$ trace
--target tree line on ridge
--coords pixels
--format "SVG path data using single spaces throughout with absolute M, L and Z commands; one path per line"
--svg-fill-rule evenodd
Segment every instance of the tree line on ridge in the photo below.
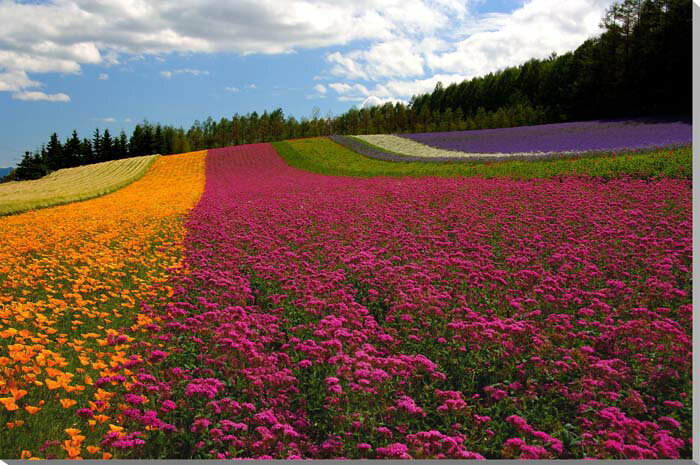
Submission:
M 129 138 L 123 131 L 116 137 L 97 128 L 91 138 L 80 138 L 76 131 L 63 143 L 55 132 L 40 150 L 25 153 L 21 162 L 4 180 L 35 179 L 57 169 L 154 153 L 169 154 L 234 145 L 336 134 L 406 133 L 496 128 L 592 119 L 665 115 L 688 117 L 692 114 L 692 0 L 624 0 L 609 7 L 601 21 L 602 34 L 587 40 L 575 50 L 559 56 L 553 54 L 545 59 L 532 59 L 523 64 L 446 86 L 439 82 L 432 92 L 414 96 L 408 104 L 390 102 L 369 108 L 352 108 L 340 115 L 322 117 L 316 107 L 310 117 L 286 116 L 280 107 L 271 112 L 239 114 L 216 121 L 210 117 L 202 122 L 196 121 L 188 130 L 144 121 L 136 125 Z

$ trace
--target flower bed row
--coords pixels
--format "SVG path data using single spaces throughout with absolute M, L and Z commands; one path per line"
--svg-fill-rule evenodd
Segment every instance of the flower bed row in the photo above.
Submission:
M 361 155 L 377 160 L 393 162 L 448 163 L 491 163 L 496 162 L 519 161 L 556 160 L 603 156 L 615 156 L 615 153 L 590 151 L 580 152 L 567 151 L 557 152 L 500 153 L 478 154 L 443 150 L 417 143 L 401 137 L 390 135 L 375 135 L 353 136 L 332 135 L 328 137 L 335 142 Z M 624 156 L 629 152 L 622 152 Z
M 690 144 L 692 139 L 692 126 L 689 121 L 681 120 L 639 118 L 631 119 L 601 120 L 493 129 L 431 133 L 404 134 L 400 137 L 431 147 L 423 151 L 439 156 L 441 150 L 474 153 L 516 153 L 539 152 L 582 152 L 648 148 Z M 407 149 L 421 146 L 407 144 Z

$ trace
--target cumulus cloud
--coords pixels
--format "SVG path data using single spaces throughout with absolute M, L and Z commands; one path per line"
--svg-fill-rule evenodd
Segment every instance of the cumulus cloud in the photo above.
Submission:
M 194 69 L 188 68 L 182 68 L 184 69 L 167 70 L 161 71 L 160 74 L 163 78 L 170 79 L 174 76 L 179 75 L 189 75 L 196 76 L 207 75 L 210 73 L 205 70 Z
M 469 7 L 482 0 L 361 0 L 350 2 L 337 2 L 333 0 L 290 0 L 281 7 L 278 0 L 143 0 L 54 0 L 50 2 L 24 2 L 0 0 L 0 16 L 4 19 L 0 32 L 0 91 L 22 92 L 41 87 L 32 73 L 50 73 L 79 74 L 84 64 L 110 66 L 135 58 L 161 58 L 170 53 L 199 53 L 230 52 L 242 54 L 268 54 L 287 53 L 298 49 L 364 45 L 343 51 L 332 51 L 325 56 L 329 69 L 323 74 L 350 83 L 358 81 L 380 92 L 417 87 L 435 75 L 457 75 L 469 77 L 519 63 L 531 57 L 569 50 L 597 31 L 597 24 L 604 10 L 614 0 L 525 0 L 521 7 L 509 14 L 475 15 Z M 167 79 L 178 74 L 201 75 L 191 71 L 167 70 L 160 73 Z M 383 96 L 377 93 L 378 98 L 399 98 L 401 94 Z
M 12 92 L 27 88 L 38 87 L 41 83 L 31 80 L 24 71 L 16 70 L 11 70 L 7 72 L 0 72 L 0 91 L 7 91 Z
M 330 88 L 338 94 L 338 100 L 343 101 L 356 101 L 361 102 L 370 95 L 369 89 L 360 83 L 350 84 L 339 82 L 328 84 L 329 89 Z
M 223 89 L 227 92 L 232 93 L 236 93 L 240 92 L 240 89 L 238 87 L 232 86 L 227 86 Z
M 373 83 L 366 95 L 381 99 L 394 98 L 406 98 L 432 90 L 439 80 L 446 85 L 522 63 L 531 58 L 544 58 L 555 52 L 560 54 L 574 49 L 586 39 L 598 33 L 600 18 L 613 0 L 570 0 L 563 3 L 558 0 L 528 0 L 511 13 L 490 13 L 476 16 L 465 9 L 457 11 L 447 27 L 430 29 L 427 33 L 399 33 L 386 40 L 373 41 L 365 48 L 341 52 L 331 52 L 325 56 L 330 74 L 345 81 L 330 87 L 338 92 L 340 100 L 358 100 L 366 93 L 350 91 L 354 82 Z M 443 7 L 453 2 L 445 0 Z
M 337 52 L 329 54 L 326 59 L 332 64 L 331 73 L 338 76 L 342 76 L 353 79 L 375 80 L 385 78 L 419 76 L 424 74 L 424 58 L 414 50 L 413 43 L 408 39 L 404 38 L 384 42 L 373 45 L 369 50 L 356 50 L 344 55 Z
M 412 96 L 432 91 L 438 82 L 442 82 L 445 85 L 455 82 L 460 82 L 465 79 L 465 75 L 453 74 L 437 74 L 428 78 L 411 80 L 390 80 L 370 88 L 358 83 L 351 84 L 340 82 L 329 84 L 329 87 L 337 93 L 339 101 L 350 101 L 363 102 L 362 107 L 373 106 L 377 103 L 382 104 L 389 101 L 406 103 Z
M 100 73 L 98 77 L 99 80 L 108 80 L 109 78 L 109 74 L 105 73 Z
M 395 103 L 399 102 L 404 104 L 408 103 L 405 101 L 400 99 L 386 98 L 380 98 L 373 95 L 366 98 L 360 105 L 361 108 L 369 108 L 383 105 L 388 102 Z
M 54 0 L 50 2 L 24 2 L 0 0 L 0 15 L 3 19 L 3 26 L 0 30 L 0 90 L 13 92 L 39 85 L 26 77 L 26 73 L 52 73 L 79 74 L 84 64 L 111 66 L 135 57 L 151 56 L 157 59 L 172 52 L 194 53 L 231 52 L 243 54 L 263 53 L 268 54 L 284 53 L 303 48 L 316 48 L 347 44 L 359 40 L 389 40 L 398 33 L 408 29 L 427 33 L 449 22 L 447 11 L 457 15 L 462 8 L 459 2 L 440 0 L 361 0 L 341 3 L 330 0 L 290 0 L 281 8 L 277 0 L 134 0 L 95 1 L 91 0 Z M 163 76 L 170 79 L 176 74 L 172 71 L 164 71 Z M 23 84 L 16 77 L 23 74 L 26 79 Z
M 12 94 L 12 98 L 16 100 L 31 101 L 65 102 L 70 102 L 70 97 L 64 93 L 48 94 L 38 91 L 20 91 Z
M 327 90 L 325 86 L 321 84 L 318 84 L 314 86 L 314 89 L 317 93 L 322 94 L 326 94 Z
M 546 58 L 551 52 L 564 53 L 574 49 L 589 37 L 599 32 L 599 21 L 606 7 L 613 2 L 606 0 L 571 0 L 561 3 L 556 0 L 531 0 L 509 15 L 492 15 L 484 20 L 484 27 L 468 37 L 458 42 L 448 51 L 427 55 L 427 64 L 431 69 L 446 72 L 461 73 L 470 77 L 487 73 L 506 67 L 523 63 L 531 58 Z

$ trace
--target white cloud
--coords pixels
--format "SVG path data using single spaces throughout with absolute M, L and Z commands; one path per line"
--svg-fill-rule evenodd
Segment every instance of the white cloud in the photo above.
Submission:
M 612 2 L 608 0 L 569 0 L 563 3 L 556 0 L 531 0 L 509 15 L 491 15 L 483 20 L 482 28 L 477 24 L 476 31 L 468 37 L 453 45 L 451 50 L 440 53 L 431 54 L 426 58 L 430 68 L 444 72 L 460 73 L 470 77 L 485 74 L 509 66 L 521 64 L 531 58 L 545 58 L 554 51 L 561 54 L 574 49 L 589 37 L 599 32 L 598 25 L 605 9 Z
M 432 91 L 438 82 L 442 82 L 446 86 L 454 82 L 461 82 L 466 78 L 462 75 L 456 75 L 438 74 L 425 79 L 409 80 L 392 80 L 376 86 L 370 89 L 359 83 L 351 84 L 339 82 L 329 84 L 329 87 L 336 92 L 338 101 L 356 102 L 360 102 L 359 107 L 366 108 L 383 104 L 387 102 L 400 102 L 407 104 L 410 97 L 420 94 Z
M 428 78 L 412 80 L 392 80 L 376 86 L 371 92 L 373 95 L 377 95 L 383 97 L 402 97 L 409 98 L 412 96 L 432 91 L 438 82 L 442 82 L 446 86 L 451 83 L 460 82 L 466 79 L 466 76 L 457 74 L 436 74 Z
M 105 73 L 100 73 L 98 77 L 99 80 L 108 80 L 109 78 L 109 74 Z
M 413 50 L 413 44 L 409 39 L 403 38 L 375 44 L 368 51 L 356 50 L 344 55 L 337 52 L 331 53 L 326 57 L 327 61 L 333 65 L 330 71 L 334 75 L 354 79 L 375 80 L 385 78 L 419 76 L 424 73 L 424 58 Z
M 54 0 L 50 2 L 21 2 L 0 0 L 0 17 L 4 19 L 0 32 L 0 72 L 47 73 L 51 72 L 78 74 L 84 64 L 111 66 L 134 57 L 151 56 L 155 59 L 162 59 L 162 55 L 175 52 L 191 53 L 231 52 L 244 54 L 259 53 L 267 54 L 284 53 L 303 48 L 314 48 L 344 45 L 358 40 L 388 41 L 408 30 L 424 35 L 445 26 L 453 16 L 465 14 L 464 4 L 456 0 L 360 0 L 352 2 L 336 2 L 332 0 L 290 0 L 281 7 L 278 0 L 239 0 L 235 2 L 224 0 Z
M 227 92 L 232 93 L 236 93 L 240 92 L 240 89 L 238 87 L 232 86 L 227 86 L 223 89 Z
M 4 91 L 15 92 L 27 88 L 31 88 L 40 86 L 39 82 L 31 80 L 24 71 L 12 70 L 4 73 L 0 73 L 0 91 Z
M 247 85 L 246 84 L 246 89 L 255 89 L 257 88 L 256 84 L 252 83 Z
M 474 15 L 469 6 L 484 0 L 359 0 L 351 2 L 328 0 L 288 0 L 282 8 L 278 0 L 66 0 L 32 3 L 0 0 L 0 18 L 4 19 L 0 33 L 0 91 L 18 92 L 42 86 L 31 73 L 50 73 L 79 74 L 84 64 L 110 66 L 134 59 L 162 59 L 170 53 L 207 53 L 220 52 L 277 54 L 307 48 L 333 47 L 361 43 L 363 47 L 327 53 L 329 69 L 321 75 L 377 87 L 378 92 L 417 87 L 434 75 L 457 75 L 470 77 L 522 62 L 532 57 L 544 57 L 553 51 L 562 52 L 573 48 L 598 31 L 597 25 L 605 9 L 614 0 L 527 0 L 513 13 Z M 164 78 L 173 78 L 176 74 L 205 75 L 201 70 L 166 70 L 161 73 Z M 378 98 L 398 98 L 399 94 L 384 96 L 377 93 Z
M 127 123 L 131 123 L 132 121 L 132 119 L 127 117 L 128 118 L 124 118 L 124 122 Z
M 103 118 L 94 118 L 95 121 L 106 123 L 114 123 L 116 122 L 116 118 L 112 117 L 107 117 Z
M 388 102 L 395 103 L 401 103 L 406 104 L 407 102 L 405 100 L 389 98 L 380 98 L 373 95 L 368 97 L 360 104 L 360 108 L 369 108 L 383 105 Z
M 160 74 L 163 78 L 170 79 L 174 76 L 179 75 L 189 75 L 196 76 L 207 75 L 210 73 L 205 70 L 194 69 L 188 68 L 182 68 L 184 69 L 167 70 L 161 71 Z
M 346 83 L 336 82 L 328 85 L 328 87 L 335 91 L 338 95 L 338 100 L 343 101 L 362 101 L 371 94 L 369 91 L 364 85 L 356 83 L 351 85 Z
M 560 54 L 574 49 L 588 38 L 600 32 L 598 24 L 605 10 L 614 0 L 528 0 L 511 13 L 491 13 L 475 16 L 466 9 L 467 3 L 450 0 L 439 0 L 442 7 L 451 8 L 454 14 L 448 26 L 429 28 L 425 31 L 399 32 L 388 39 L 373 41 L 365 48 L 341 52 L 332 52 L 326 55 L 330 73 L 343 81 L 331 86 L 339 95 L 338 100 L 359 101 L 361 97 L 394 98 L 406 98 L 432 90 L 439 80 L 445 85 L 523 63 L 531 58 L 545 58 L 554 51 Z M 374 83 L 367 92 L 350 92 L 354 82 Z M 373 98 L 368 104 L 377 102 Z
M 314 89 L 317 93 L 322 94 L 326 94 L 327 90 L 325 86 L 321 84 L 318 84 L 314 86 Z
M 70 97 L 63 93 L 51 94 L 47 94 L 43 92 L 37 91 L 20 91 L 12 94 L 12 98 L 16 100 L 31 101 L 38 101 L 61 102 L 70 102 Z

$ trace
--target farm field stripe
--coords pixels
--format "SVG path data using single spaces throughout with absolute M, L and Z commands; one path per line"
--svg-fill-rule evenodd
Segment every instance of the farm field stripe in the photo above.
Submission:
M 23 181 L 0 184 L 0 215 L 16 213 L 32 209 L 43 208 L 73 202 L 85 200 L 107 194 L 122 188 L 141 178 L 148 170 L 159 155 L 150 155 L 106 162 L 78 167 L 58 170 L 41 179 L 30 181 Z
M 387 149 L 386 147 L 393 145 L 392 149 L 397 150 L 402 146 L 406 146 L 406 143 L 397 144 L 387 143 L 382 146 L 376 145 L 380 141 L 369 142 L 364 136 L 356 136 L 352 137 L 337 135 L 332 135 L 327 138 L 357 153 L 373 159 L 392 162 L 446 163 L 487 163 L 513 161 L 526 161 L 567 159 L 602 156 L 615 156 L 607 152 L 557 152 L 498 154 L 469 154 L 443 151 L 444 153 L 439 156 L 423 155 L 407 155 Z M 440 150 L 425 146 L 420 148 L 425 153 Z M 420 150 L 410 150 L 416 153 Z
M 599 155 L 605 156 L 609 150 L 625 150 L 623 146 L 619 147 L 584 150 L 539 151 L 536 148 L 528 152 L 487 152 L 473 153 L 455 150 L 447 150 L 423 144 L 409 138 L 392 135 L 359 135 L 352 137 L 357 139 L 361 142 L 350 147 L 343 136 L 338 136 L 339 142 L 358 152 L 375 158 L 390 161 L 455 162 L 486 162 L 522 160 L 530 161 L 568 158 L 589 157 Z M 377 148 L 375 149 L 362 147 L 362 142 Z M 680 144 L 676 144 L 670 148 L 676 147 Z
M 401 134 L 402 138 L 430 146 L 436 149 L 477 153 L 573 152 L 604 151 L 686 145 L 692 143 L 692 126 L 690 121 L 661 119 L 637 118 L 635 119 L 622 119 L 587 121 L 492 129 L 427 133 Z
M 140 458 L 618 458 L 635 459 L 691 457 L 691 183 L 687 180 L 598 179 L 592 178 L 533 179 L 357 178 L 316 175 L 288 166 L 267 143 L 208 151 L 205 193 L 187 220 L 185 265 L 171 277 L 172 295 L 144 310 L 152 324 L 125 330 L 120 336 L 137 338 L 125 378 L 105 377 L 98 382 L 115 393 L 108 414 L 119 421 L 101 442 L 119 457 Z M 146 331 L 150 338 L 135 337 Z
M 113 193 L 87 201 L 38 210 L 0 218 L 0 324 L 0 458 L 110 458 L 115 450 L 100 443 L 105 433 L 121 421 L 109 413 L 110 400 L 123 385 L 116 380 L 104 385 L 101 380 L 112 375 L 128 373 L 120 367 L 134 361 L 128 357 L 139 340 L 118 334 L 121 327 L 138 327 L 153 323 L 141 310 L 141 305 L 173 293 L 166 281 L 174 269 L 181 265 L 185 217 L 203 193 L 205 151 L 158 158 L 142 178 Z
M 324 137 L 283 141 L 272 143 L 279 154 L 292 166 L 319 174 L 364 177 L 389 176 L 493 177 L 507 177 L 521 179 L 569 176 L 592 176 L 608 178 L 627 176 L 643 178 L 664 177 L 690 179 L 692 174 L 692 150 L 690 146 L 638 152 L 632 151 L 603 154 L 589 157 L 543 160 L 490 162 L 482 163 L 429 163 L 422 161 L 398 162 L 375 159 L 362 155 L 330 139 Z
M 482 161 L 486 160 L 515 159 L 527 159 L 540 158 L 553 155 L 552 153 L 539 152 L 519 153 L 502 153 L 498 152 L 484 153 L 471 153 L 460 151 L 437 148 L 426 145 L 407 138 L 400 137 L 396 135 L 380 134 L 375 135 L 358 135 L 352 136 L 358 139 L 388 151 L 404 155 L 408 157 L 413 157 L 417 159 L 411 161 L 417 161 L 421 159 L 446 159 L 452 161 L 459 160 L 463 161 L 467 160 Z

